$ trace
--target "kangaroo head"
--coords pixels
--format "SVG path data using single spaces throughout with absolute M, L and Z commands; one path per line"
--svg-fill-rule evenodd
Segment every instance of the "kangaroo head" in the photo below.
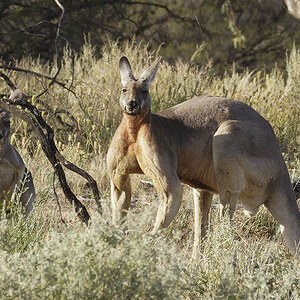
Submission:
M 120 103 L 121 107 L 126 114 L 131 115 L 135 115 L 142 114 L 150 110 L 150 101 L 149 88 L 150 84 L 153 80 L 157 71 L 159 63 L 161 59 L 159 58 L 149 67 L 143 71 L 139 78 L 140 79 L 135 79 L 129 61 L 124 55 L 119 62 L 119 68 L 123 87 L 121 93 L 120 99 Z
M 10 112 L 2 110 L 0 110 L 0 146 L 3 146 L 8 140 L 9 142 L 10 130 L 10 119 L 12 115 Z

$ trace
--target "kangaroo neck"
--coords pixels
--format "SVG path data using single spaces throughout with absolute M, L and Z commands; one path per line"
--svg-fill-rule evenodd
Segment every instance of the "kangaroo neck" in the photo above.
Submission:
M 133 142 L 136 141 L 138 134 L 139 130 L 144 126 L 150 126 L 152 112 L 149 109 L 147 112 L 136 115 L 129 115 L 125 113 L 123 115 L 123 122 L 125 122 L 125 124 L 128 134 L 129 140 Z

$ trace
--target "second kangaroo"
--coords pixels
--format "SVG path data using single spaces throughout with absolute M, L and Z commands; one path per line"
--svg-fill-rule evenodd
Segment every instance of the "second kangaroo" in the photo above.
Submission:
M 35 201 L 35 193 L 33 181 L 31 174 L 26 168 L 24 163 L 19 153 L 10 143 L 10 123 L 11 113 L 7 111 L 1 110 L 0 113 L 0 203 L 7 201 L 15 201 L 18 196 L 24 209 L 25 216 L 27 217 L 33 208 L 33 205 Z
M 119 66 L 123 88 L 121 92 L 120 103 L 123 113 L 123 118 L 111 142 L 107 158 L 108 169 L 111 181 L 111 193 L 113 221 L 117 222 L 126 215 L 131 199 L 130 174 L 135 173 L 145 174 L 151 178 L 161 198 L 155 224 L 154 231 L 167 227 L 176 215 L 182 201 L 182 182 L 194 187 L 195 226 L 194 250 L 197 250 L 201 240 L 205 234 L 213 193 L 219 193 L 222 207 L 229 206 L 229 215 L 233 214 L 239 198 L 247 214 L 254 215 L 261 204 L 265 205 L 280 225 L 286 243 L 291 253 L 299 256 L 300 222 L 300 215 L 293 192 L 288 172 L 272 127 L 262 116 L 245 103 L 220 97 L 200 97 L 189 100 L 156 114 L 151 113 L 149 87 L 154 78 L 158 68 L 159 60 L 143 72 L 137 80 L 134 76 L 127 57 L 121 57 Z

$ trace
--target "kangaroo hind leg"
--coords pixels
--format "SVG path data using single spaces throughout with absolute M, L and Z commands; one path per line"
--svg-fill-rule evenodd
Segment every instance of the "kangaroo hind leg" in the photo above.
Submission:
M 199 249 L 200 248 L 201 240 L 205 237 L 208 226 L 208 220 L 213 194 L 209 192 L 205 191 L 200 191 L 196 189 L 193 189 L 194 199 L 194 240 L 193 253 L 193 257 L 196 257 Z

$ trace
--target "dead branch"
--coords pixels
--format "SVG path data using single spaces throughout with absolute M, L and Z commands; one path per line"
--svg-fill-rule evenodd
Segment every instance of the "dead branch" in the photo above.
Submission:
M 27 107 L 27 102 L 23 96 L 20 100 L 16 100 L 12 96 L 11 99 L 7 98 L 2 98 L 0 104 L 1 109 L 7 110 L 13 113 L 32 126 L 38 135 L 42 148 L 48 159 L 53 167 L 56 174 L 59 180 L 61 186 L 66 197 L 75 208 L 75 210 L 78 216 L 84 223 L 88 224 L 90 217 L 85 207 L 76 197 L 71 190 L 67 182 L 65 174 L 61 164 L 57 159 L 55 154 L 56 151 L 55 146 L 51 140 L 53 141 L 53 133 L 50 132 L 53 130 L 48 131 L 46 136 L 38 121 L 31 116 L 26 113 L 25 109 L 31 107 Z M 22 110 L 21 110 L 16 106 L 21 106 Z
M 43 118 L 40 111 L 32 104 L 26 100 L 32 97 L 21 94 L 20 89 L 19 91 L 6 74 L 0 72 L 0 75 L 13 92 L 11 96 L 4 95 L 0 95 L 0 107 L 13 113 L 21 118 L 31 126 L 36 132 L 41 144 L 43 150 L 46 156 L 52 165 L 56 176 L 57 176 L 65 196 L 74 207 L 78 216 L 84 223 L 88 224 L 90 217 L 85 207 L 77 198 L 72 191 L 67 182 L 65 174 L 62 166 L 63 166 L 85 178 L 88 182 L 98 207 L 99 213 L 102 213 L 100 201 L 100 194 L 96 182 L 90 174 L 75 165 L 64 158 L 58 150 L 54 141 L 54 133 L 52 129 Z M 71 89 L 71 85 L 68 89 L 66 85 L 58 81 L 57 77 L 61 69 L 61 58 L 58 52 L 58 47 L 57 43 L 59 38 L 63 39 L 70 47 L 69 42 L 60 35 L 61 25 L 65 11 L 59 0 L 54 0 L 62 12 L 59 18 L 55 42 L 55 46 L 57 57 L 57 66 L 58 68 L 55 74 L 52 78 L 38 73 L 13 67 L 3 66 L 4 68 L 28 73 L 37 76 L 46 78 L 50 80 L 50 82 L 44 90 L 34 98 L 37 99 L 46 93 L 54 83 L 58 84 L 73 94 L 77 98 L 76 94 Z M 73 73 L 72 75 L 72 83 L 73 81 Z
M 53 78 L 47 75 L 42 74 L 34 71 L 28 70 L 21 68 L 4 64 L 2 65 L 0 65 L 0 68 L 6 70 L 21 72 L 36 76 L 36 77 L 43 78 L 50 80 L 53 80 Z M 66 84 L 61 82 L 56 79 L 55 78 L 54 83 L 55 83 L 59 85 L 65 89 L 66 89 L 70 92 L 74 94 L 75 92 L 71 90 L 69 90 L 66 86 Z
M 26 100 L 31 97 L 24 95 L 20 92 L 6 75 L 0 72 L 0 76 L 4 79 L 7 84 L 14 92 L 10 97 L 2 95 L 0 101 L 0 106 L 1 108 L 12 112 L 31 125 L 37 134 L 43 150 L 53 167 L 65 195 L 71 204 L 74 205 L 76 211 L 80 219 L 87 224 L 89 223 L 90 217 L 84 205 L 79 201 L 70 188 L 67 182 L 65 174 L 62 166 L 64 166 L 70 170 L 82 176 L 88 181 L 91 188 L 100 213 L 101 213 L 100 194 L 96 182 L 90 174 L 75 165 L 64 158 L 58 150 L 54 141 L 54 133 L 52 129 L 43 118 L 39 110 L 34 105 Z M 17 107 L 21 107 L 21 110 Z M 30 111 L 30 114 L 26 111 Z
M 56 200 L 59 212 L 61 222 L 66 226 L 68 226 L 65 220 L 63 219 L 61 206 L 60 203 L 58 196 L 56 192 L 55 183 L 55 174 L 54 172 L 53 177 L 52 183 L 54 195 Z
M 41 100 L 35 97 L 35 102 L 43 106 L 49 115 L 55 116 L 58 122 L 62 125 L 70 129 L 74 130 L 77 126 L 77 122 L 74 116 L 68 111 L 64 109 L 57 109 L 54 111 L 49 105 L 45 103 Z M 27 74 L 38 77 L 38 78 L 42 78 L 50 80 L 53 80 L 53 78 L 47 75 L 42 74 L 37 72 L 13 66 L 5 65 L 0 65 L 0 69 L 1 69 L 18 72 Z M 55 85 L 56 84 L 67 90 L 69 92 L 78 100 L 79 104 L 80 107 L 83 112 L 86 113 L 84 108 L 82 106 L 75 92 L 71 89 L 72 83 L 71 84 L 70 87 L 67 87 L 66 84 L 61 82 L 56 79 L 54 81 Z M 60 114 L 63 114 L 67 116 L 74 124 L 75 125 L 71 125 L 65 122 L 60 116 Z M 2 72 L 2 77 L 7 75 L 3 74 Z M 73 75 L 72 73 L 72 81 L 73 83 Z
M 52 86 L 61 70 L 61 57 L 59 57 L 58 52 L 58 47 L 57 43 L 59 38 L 61 38 L 67 42 L 68 44 L 68 41 L 61 36 L 60 33 L 61 29 L 61 25 L 65 11 L 64 7 L 62 5 L 58 0 L 54 0 L 55 2 L 61 10 L 61 14 L 59 18 L 56 35 L 55 40 L 55 49 L 57 56 L 57 70 L 55 74 L 48 85 L 47 84 L 47 88 L 38 95 L 35 97 L 38 98 L 45 94 L 51 86 Z
M 97 205 L 98 209 L 99 212 L 102 213 L 102 208 L 100 202 L 100 194 L 98 189 L 97 184 L 93 177 L 87 172 L 64 158 L 61 154 L 61 153 L 57 151 L 56 155 L 59 161 L 68 169 L 80 175 L 87 180 L 91 189 Z
M 8 77 L 8 76 L 1 72 L 0 71 L 0 76 L 4 79 L 7 85 L 13 90 L 17 89 L 16 88 L 15 86 Z

